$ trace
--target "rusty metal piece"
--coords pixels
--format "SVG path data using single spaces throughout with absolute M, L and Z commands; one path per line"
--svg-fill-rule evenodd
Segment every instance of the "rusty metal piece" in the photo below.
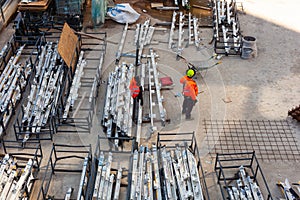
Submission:
M 300 122 L 300 105 L 288 111 L 288 115 Z

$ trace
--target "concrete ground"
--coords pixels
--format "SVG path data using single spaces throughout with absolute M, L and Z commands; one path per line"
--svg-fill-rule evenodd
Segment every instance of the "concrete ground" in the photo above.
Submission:
M 162 92 L 165 98 L 164 105 L 171 122 L 164 127 L 158 125 L 158 131 L 165 132 L 195 132 L 207 181 L 209 193 L 212 200 L 219 200 L 221 197 L 214 173 L 214 155 L 209 153 L 209 148 L 205 140 L 205 132 L 203 124 L 203 119 L 210 120 L 288 120 L 297 140 L 298 150 L 300 146 L 300 124 L 287 117 L 288 110 L 299 104 L 300 84 L 299 48 L 300 44 L 300 27 L 297 19 L 300 3 L 296 0 L 277 0 L 249 1 L 245 0 L 243 5 L 245 13 L 239 13 L 239 18 L 242 34 L 255 37 L 257 41 L 258 53 L 257 57 L 245 60 L 237 56 L 221 57 L 222 63 L 208 70 L 201 72 L 202 77 L 198 75 L 197 82 L 201 92 L 198 98 L 198 102 L 192 112 L 193 121 L 186 121 L 181 113 L 182 98 L 174 96 L 181 91 L 179 80 L 186 70 L 184 62 L 176 60 L 176 53 L 167 48 L 169 31 L 156 31 L 153 40 L 157 42 L 150 46 L 159 54 L 158 66 L 161 76 L 171 76 L 175 84 L 174 89 Z M 287 178 L 292 182 L 298 182 L 300 178 L 300 165 L 299 160 L 259 160 L 261 166 L 274 199 L 278 199 L 283 196 L 276 185 L 276 181 L 283 181 Z M 58 133 L 54 138 L 54 143 L 83 144 L 91 144 L 94 152 L 96 145 L 97 134 L 103 135 L 100 123 L 103 104 L 105 96 L 105 88 L 102 84 L 100 88 L 97 112 L 93 121 L 93 126 L 90 134 L 72 134 Z M 194 46 L 189 46 L 183 50 L 183 56 L 192 63 L 206 66 L 214 64 L 217 60 L 207 60 L 213 53 L 213 46 L 209 44 L 213 33 L 211 29 L 201 29 L 202 47 L 198 52 Z M 107 31 L 108 40 L 116 42 L 120 41 L 123 25 L 108 20 L 106 24 L 92 31 Z M 103 71 L 103 78 L 113 69 L 118 45 L 108 42 Z M 123 52 L 134 52 L 136 48 L 133 44 L 134 30 L 129 30 Z M 48 141 L 42 141 L 44 155 L 41 175 L 48 159 L 52 143 Z M 4 43 L 13 32 L 11 26 L 1 32 L 0 48 Z M 11 128 L 6 137 L 10 139 L 15 137 Z M 34 193 L 39 190 L 41 180 L 38 180 L 34 189 Z M 155 141 L 155 133 L 149 141 Z M 149 46 L 144 51 L 147 53 Z

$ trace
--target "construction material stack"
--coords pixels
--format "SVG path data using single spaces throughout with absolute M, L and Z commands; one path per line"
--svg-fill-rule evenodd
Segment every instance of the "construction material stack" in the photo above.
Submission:
M 134 150 L 133 161 L 133 166 L 131 186 L 130 199 L 154 199 L 155 196 L 158 199 L 204 199 L 200 177 L 198 172 L 197 163 L 194 156 L 188 147 L 182 146 L 178 144 L 174 150 L 168 150 L 165 146 L 158 150 L 156 145 L 153 144 L 151 148 L 144 146 L 140 146 L 139 150 Z
M 30 92 L 28 97 L 24 103 L 23 101 L 22 111 L 19 115 L 20 121 L 17 119 L 16 123 L 14 124 L 16 133 L 16 138 L 21 141 L 25 142 L 29 139 L 32 134 L 36 135 L 39 139 L 39 134 L 44 131 L 43 129 L 50 123 L 54 121 L 50 119 L 56 116 L 55 115 L 61 90 L 64 77 L 64 66 L 62 60 L 61 60 L 57 50 L 57 45 L 51 42 L 47 42 L 47 44 L 41 47 L 42 51 L 39 57 L 39 61 L 35 69 L 35 74 L 30 86 Z M 51 135 L 50 137 L 52 140 L 52 136 L 54 127 L 50 130 L 46 130 L 47 133 Z
M 121 149 L 116 149 L 114 143 L 107 143 L 107 138 L 105 137 L 98 136 L 98 138 L 95 152 L 93 168 L 91 177 L 93 178 L 92 185 L 92 190 L 89 195 L 88 199 L 96 200 L 101 199 L 114 199 L 112 200 L 124 199 L 124 197 L 129 195 L 129 186 L 131 174 L 128 173 L 133 170 L 132 163 L 132 151 L 135 141 L 134 139 L 123 138 L 119 137 L 119 140 L 128 140 L 128 144 Z
M 132 108 L 133 100 L 131 97 L 130 89 L 129 88 L 130 82 L 134 76 L 134 66 L 123 63 L 122 65 L 116 66 L 114 71 L 110 73 L 108 79 L 108 83 L 106 93 L 106 97 L 103 114 L 102 124 L 107 135 L 107 137 L 115 137 L 115 138 L 127 136 L 132 136 L 132 118 L 133 106 Z M 119 139 L 114 139 L 115 146 L 119 146 Z
M 185 14 L 182 12 L 178 12 L 178 13 L 174 11 L 173 13 L 170 31 L 168 44 L 168 48 L 173 50 L 177 52 L 178 55 L 182 55 L 185 46 L 193 45 L 194 44 L 198 51 L 200 48 L 200 43 L 201 39 L 199 35 L 199 22 L 198 24 L 199 19 L 195 16 L 194 17 L 191 13 Z M 176 44 L 175 37 L 176 33 L 178 34 L 178 41 Z M 176 32 L 175 33 L 176 25 L 178 22 L 178 32 Z M 188 31 L 186 35 L 185 33 L 185 26 L 187 26 Z M 185 45 L 183 41 L 188 40 L 188 43 Z
M 30 193 L 32 189 L 33 185 L 35 179 L 33 175 L 34 173 L 34 161 L 31 159 L 28 160 L 26 166 L 23 168 L 18 166 L 18 160 L 8 154 L 7 154 L 2 158 L 1 162 L 0 171 L 0 198 L 3 199 L 27 199 L 30 197 Z
M 15 56 L 11 56 L 7 64 L 0 77 L 0 116 L 1 120 L 0 133 L 0 137 L 4 133 L 9 121 L 14 113 L 17 104 L 21 99 L 23 90 L 24 90 L 31 72 L 31 64 L 24 65 L 18 62 L 25 46 L 25 45 L 19 48 Z
M 238 21 L 236 1 L 234 0 L 213 0 L 213 12 L 214 34 L 214 40 L 215 42 L 214 47 L 215 53 L 219 54 L 232 55 L 241 55 L 242 40 L 242 36 L 240 32 L 239 19 Z
M 254 152 L 247 152 L 243 153 L 235 153 L 221 154 L 217 154 L 215 165 L 215 171 L 218 178 L 218 183 L 220 187 L 221 193 L 224 200 L 227 199 L 233 200 L 237 199 L 250 200 L 265 200 L 263 199 L 273 200 L 270 190 Z M 259 179 L 260 183 L 257 183 Z

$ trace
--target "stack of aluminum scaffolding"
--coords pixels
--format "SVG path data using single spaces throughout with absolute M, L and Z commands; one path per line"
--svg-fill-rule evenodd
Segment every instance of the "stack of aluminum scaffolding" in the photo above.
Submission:
M 158 151 L 156 145 L 153 145 L 151 149 L 147 147 L 141 146 L 139 150 L 135 150 L 133 157 L 133 166 L 130 196 L 130 200 L 137 199 L 196 199 L 200 200 L 204 198 L 196 161 L 193 155 L 188 148 L 177 145 L 175 150 L 169 151 L 164 147 Z
M 33 169 L 34 161 L 31 159 L 29 159 L 25 167 L 26 168 L 22 168 L 18 167 L 18 161 L 16 160 L 8 154 L 7 154 L 2 158 L 1 162 L 0 171 L 0 199 L 28 199 L 32 188 L 34 179 L 33 173 L 34 167 Z
M 55 45 L 51 42 L 49 42 L 44 46 L 42 46 L 42 51 L 39 57 L 39 61 L 35 71 L 35 75 L 32 83 L 30 88 L 31 88 L 26 104 L 23 104 L 22 120 L 21 125 L 21 129 L 26 131 L 26 133 L 23 137 L 23 142 L 27 141 L 32 133 L 39 133 L 44 126 L 48 123 L 49 117 L 55 116 L 56 111 L 56 107 L 58 103 L 61 87 L 63 81 L 64 75 L 64 71 L 63 64 L 58 64 L 58 60 L 61 60 L 57 50 L 57 45 Z
M 182 54 L 184 47 L 184 43 L 183 45 L 186 36 L 185 36 L 184 32 L 184 27 L 187 23 L 188 27 L 188 45 L 192 45 L 193 43 L 196 47 L 198 51 L 200 47 L 200 42 L 201 40 L 199 35 L 199 31 L 198 18 L 197 18 L 190 13 L 187 14 L 187 16 L 183 14 L 183 12 L 176 13 L 175 10 L 173 13 L 172 20 L 169 37 L 168 46 L 169 49 L 176 49 L 177 46 L 177 54 L 180 55 Z M 176 45 L 175 38 L 175 31 L 176 23 L 178 23 L 178 41 Z M 176 15 L 179 15 L 178 20 L 176 20 Z
M 124 63 L 123 64 L 115 67 L 115 71 L 110 73 L 108 79 L 108 83 L 106 91 L 106 98 L 104 106 L 102 124 L 108 137 L 132 136 L 132 123 L 133 101 L 129 88 L 130 82 L 134 76 L 134 72 L 135 70 L 133 65 L 128 65 Z M 119 140 L 116 138 L 114 142 L 116 146 L 118 146 Z
M 213 8 L 214 30 L 214 34 L 215 46 L 214 44 L 215 53 L 219 54 L 232 55 L 241 55 L 242 40 L 242 36 L 240 32 L 240 28 L 237 13 L 236 0 L 213 0 Z
M 6 128 L 10 119 L 15 111 L 16 103 L 19 102 L 22 96 L 22 92 L 27 84 L 27 81 L 31 72 L 31 65 L 29 64 L 25 66 L 21 64 L 17 63 L 25 46 L 21 46 L 18 50 L 16 55 L 11 57 L 0 77 L 0 112 L 1 118 L 0 135 L 1 137 Z
M 135 145 L 135 139 L 131 138 L 119 137 L 119 140 L 125 140 L 129 143 L 123 148 L 116 149 L 113 144 L 107 143 L 107 137 L 105 137 L 98 135 L 98 138 L 94 155 L 94 159 L 91 178 L 92 178 L 91 185 L 91 190 L 89 195 L 87 199 L 97 200 L 98 199 L 111 199 L 115 200 L 122 199 L 128 199 L 129 191 L 129 183 L 131 175 L 130 173 L 132 170 L 132 157 L 133 149 Z M 123 197 L 128 196 L 125 198 Z
M 87 64 L 86 60 L 84 58 L 83 60 L 84 53 L 85 52 L 81 51 L 75 72 L 75 74 L 73 78 L 72 83 L 65 107 L 63 117 L 63 119 L 66 119 L 68 116 L 70 109 L 72 109 L 74 105 L 75 101 L 78 97 L 78 91 L 81 85 L 81 81 L 80 81 L 83 74 L 83 69 Z
M 112 162 L 112 153 L 109 153 L 107 157 L 106 158 L 103 152 L 101 152 L 98 161 L 97 173 L 96 176 L 92 199 L 94 200 L 103 199 L 110 199 L 117 200 L 119 199 L 121 184 L 122 173 L 123 169 L 121 168 L 118 169 L 116 174 L 112 173 L 111 174 Z

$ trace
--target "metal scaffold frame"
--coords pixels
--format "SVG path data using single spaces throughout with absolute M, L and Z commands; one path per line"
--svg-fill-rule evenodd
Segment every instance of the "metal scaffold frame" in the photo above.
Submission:
M 236 0 L 213 0 L 213 13 L 214 35 L 214 49 L 216 54 L 235 55 L 241 55 L 242 45 L 242 36 L 240 32 L 240 27 L 237 12 Z
M 194 175 L 199 174 L 197 175 L 199 178 L 202 191 L 203 198 L 206 200 L 210 200 L 204 173 L 201 162 L 200 157 L 200 153 L 198 149 L 197 143 L 194 132 L 186 133 L 160 133 L 159 131 L 157 138 L 157 146 L 159 154 L 160 155 L 166 151 L 172 150 L 176 151 L 178 147 L 181 148 L 185 149 L 186 154 L 181 156 L 177 154 L 178 159 L 183 159 L 189 162 L 191 162 L 190 156 L 187 156 L 187 151 L 191 152 L 194 156 L 193 156 L 195 160 L 196 165 L 196 169 L 192 169 L 192 168 L 185 166 L 189 169 L 189 173 Z M 159 166 L 163 169 L 163 163 L 165 162 L 162 158 L 158 157 Z M 186 188 L 190 188 L 189 191 L 191 191 L 191 187 L 195 188 L 196 187 L 191 185 Z M 166 193 L 162 192 L 162 194 L 167 195 L 171 195 L 170 193 Z M 171 186 L 169 185 L 169 190 L 167 189 L 163 189 L 169 191 L 170 191 Z M 180 165 L 182 167 L 186 165 Z M 178 176 L 178 173 L 176 173 L 176 176 Z M 165 187 L 168 187 L 168 185 L 165 185 Z M 192 195 L 190 194 L 184 194 L 187 195 Z M 167 159 L 166 155 L 165 158 Z M 177 172 L 176 169 L 175 172 Z M 163 180 L 160 181 L 163 182 Z M 196 194 L 198 194 L 197 191 Z
M 232 199 L 235 192 L 232 191 L 233 186 L 232 185 L 234 180 L 237 180 L 238 184 L 238 187 L 245 187 L 243 193 L 250 196 L 251 190 L 253 194 L 254 193 L 259 194 L 259 196 L 263 196 L 263 199 L 274 200 L 271 194 L 264 175 L 257 159 L 254 150 L 253 152 L 233 153 L 219 154 L 217 153 L 216 157 L 214 170 L 218 179 L 218 182 L 223 199 Z M 257 184 L 262 192 L 254 192 L 252 184 L 258 182 L 259 180 L 260 184 Z M 243 173 L 242 176 L 243 180 L 238 183 L 239 176 L 237 176 L 237 173 Z M 247 175 L 247 181 L 244 180 Z M 245 186 L 240 185 L 245 184 Z M 244 182 L 248 182 L 247 184 Z
M 33 72 L 29 81 L 29 87 L 26 88 L 29 95 L 28 99 L 23 99 L 21 108 L 18 113 L 14 123 L 14 128 L 16 140 L 24 143 L 29 140 L 52 140 L 53 135 L 56 131 L 55 119 L 58 102 L 58 97 L 60 96 L 62 84 L 67 72 L 64 62 L 61 60 L 57 50 L 57 44 L 58 38 L 54 37 L 54 42 L 44 36 L 38 38 L 39 43 L 36 44 L 37 50 L 35 53 L 38 58 L 34 66 Z M 34 138 L 30 137 L 33 135 L 37 136 Z M 16 37 L 22 40 L 23 37 Z M 40 137 L 41 135 L 45 136 Z
M 89 188 L 90 177 L 92 168 L 92 160 L 91 145 L 73 145 L 57 144 L 53 144 L 49 159 L 46 168 L 44 176 L 42 180 L 42 184 L 37 196 L 37 200 L 44 200 L 48 199 L 49 193 L 51 186 L 55 180 L 54 178 L 65 176 L 69 173 L 73 174 L 76 173 L 80 175 L 80 180 L 77 185 L 77 199 L 83 199 L 88 200 Z M 61 191 L 55 191 L 55 198 L 64 199 L 60 197 L 57 197 Z M 74 184 L 74 180 L 70 179 L 69 184 Z M 66 191 L 66 195 L 70 193 L 72 191 Z
M 120 149 L 116 149 L 114 143 L 115 138 L 111 138 L 114 141 L 109 141 L 107 144 L 107 137 L 98 136 L 96 148 L 94 155 L 94 159 L 91 176 L 90 187 L 89 185 L 90 191 L 88 199 L 97 199 L 105 197 L 110 198 L 116 200 L 120 199 L 120 194 L 121 188 L 125 188 L 127 192 L 125 195 L 127 200 L 130 193 L 131 180 L 132 174 L 132 156 L 136 143 L 134 138 L 129 139 L 127 138 L 118 137 L 118 140 L 123 143 L 128 142 L 124 148 Z M 124 185 L 124 182 L 129 183 Z M 125 181 L 123 179 L 128 180 Z
M 97 37 L 101 39 L 100 41 L 87 36 L 83 36 L 79 37 L 79 47 L 76 51 L 76 55 L 80 55 L 80 51 L 84 52 L 83 60 L 86 64 L 81 71 L 84 75 L 84 77 L 81 77 L 79 81 L 74 85 L 72 80 L 76 77 L 76 71 L 73 73 L 70 72 L 68 76 L 68 85 L 64 91 L 65 96 L 69 97 L 71 95 L 75 97 L 72 101 L 72 107 L 77 109 L 68 109 L 66 112 L 66 108 L 68 105 L 68 98 L 62 97 L 61 104 L 61 109 L 58 110 L 58 117 L 56 117 L 56 121 L 58 128 L 58 132 L 70 132 L 89 133 L 92 126 L 92 122 L 96 109 L 96 103 L 98 95 L 99 87 L 102 81 L 102 76 L 101 78 L 103 64 L 106 51 L 106 47 L 107 43 L 106 40 L 107 36 L 105 32 L 95 33 L 91 33 L 87 32 L 87 34 Z M 76 88 L 77 86 L 77 92 L 72 92 L 72 84 Z
M 11 117 L 15 114 L 17 106 L 21 100 L 24 92 L 29 81 L 32 73 L 34 73 L 34 66 L 37 60 L 37 56 L 34 52 L 38 50 L 37 44 L 41 41 L 35 40 L 29 44 L 25 44 L 17 40 L 15 36 L 12 36 L 5 46 L 3 48 L 0 53 L 0 66 L 1 70 L 0 85 L 0 117 L 1 121 L 0 126 L 0 136 L 6 133 L 6 129 L 10 122 Z

